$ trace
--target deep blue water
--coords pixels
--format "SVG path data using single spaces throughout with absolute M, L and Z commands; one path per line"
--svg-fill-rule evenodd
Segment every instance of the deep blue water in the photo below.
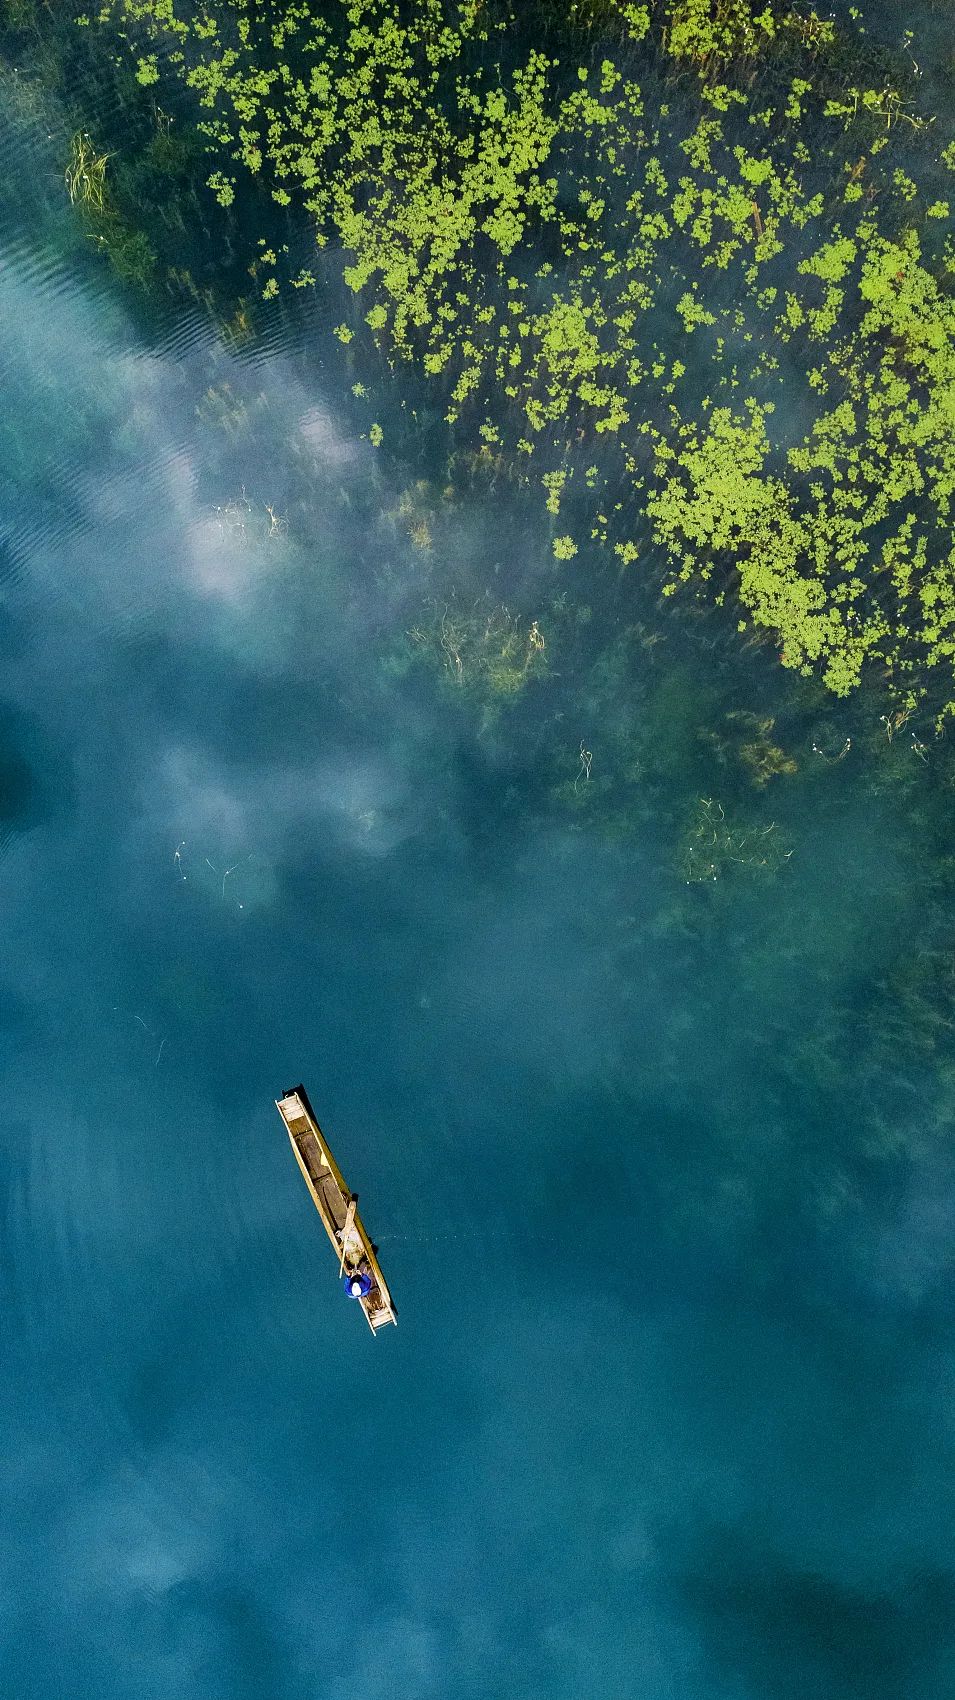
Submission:
M 363 441 L 320 303 L 244 353 L 228 352 L 199 314 L 173 311 L 151 336 L 68 238 L 52 167 L 0 253 L 0 368 L 4 389 L 0 739 L 2 974 L 3 1691 L 19 1700 L 307 1700 L 346 1692 L 381 1700 L 943 1700 L 955 1690 L 952 1253 L 955 1171 L 934 1053 L 900 1042 L 891 1098 L 867 1101 L 864 1037 L 912 924 L 925 837 L 922 796 L 820 774 L 803 735 L 796 852 L 776 880 L 687 896 L 669 824 L 650 806 L 626 841 L 538 797 L 535 758 L 455 706 L 445 681 L 399 665 L 404 633 L 433 592 L 428 563 L 397 516 L 422 469 Z M 336 1287 L 334 1264 L 272 1102 L 301 1078 L 380 1247 L 401 1320 L 375 1341 Z M 462 573 L 542 600 L 552 562 L 535 505 L 462 483 L 450 528 Z M 687 664 L 655 661 L 649 706 L 671 730 L 688 797 L 699 787 L 700 739 L 678 733 Z M 584 682 L 565 675 L 553 714 L 566 716 L 569 782 L 585 739 L 599 764 L 614 727 L 592 724 Z

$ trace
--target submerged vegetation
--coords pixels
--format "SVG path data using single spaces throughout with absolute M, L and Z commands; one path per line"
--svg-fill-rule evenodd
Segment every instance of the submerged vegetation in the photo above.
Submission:
M 774 635 L 783 665 L 820 676 L 837 696 L 853 690 L 865 665 L 878 668 L 900 703 L 928 702 L 941 721 L 955 706 L 955 564 L 949 528 L 955 481 L 955 343 L 951 287 L 955 257 L 947 186 L 955 154 L 916 106 L 912 60 L 886 56 L 812 11 L 711 0 L 530 7 L 518 33 L 508 5 L 444 0 L 292 0 L 257 8 L 238 0 L 107 0 L 82 26 L 120 31 L 142 88 L 187 84 L 212 161 L 207 180 L 224 209 L 235 203 L 242 173 L 261 181 L 279 207 L 306 210 L 322 247 L 340 247 L 357 311 L 338 336 L 372 336 L 393 364 L 412 359 L 437 387 L 457 437 L 508 458 L 560 519 L 553 556 L 571 562 L 591 539 L 607 546 L 620 569 L 663 551 L 668 592 L 688 583 L 736 600 L 741 625 Z M 298 265 L 295 244 L 262 236 L 252 265 L 262 297 L 315 281 L 313 264 Z
M 70 155 L 64 176 L 71 203 L 80 202 L 95 213 L 103 214 L 106 206 L 106 192 L 105 181 L 108 156 L 97 152 L 86 132 L 77 132 L 72 139 L 70 146 Z
M 900 1094 L 904 1052 L 940 1066 L 955 1023 L 950 937 L 955 865 L 949 853 L 953 738 L 934 734 L 951 702 L 952 252 L 945 192 L 950 150 L 914 106 L 910 71 L 809 13 L 747 13 L 737 6 L 532 5 L 515 33 L 503 8 L 369 5 L 105 5 L 87 25 L 56 19 L 58 57 L 44 48 L 49 8 L 19 0 L 17 63 L 42 66 L 55 95 L 41 110 L 63 222 L 128 285 L 229 303 L 192 405 L 216 545 L 251 573 L 257 548 L 288 568 L 290 611 L 298 575 L 328 583 L 333 623 L 354 604 L 373 666 L 355 677 L 350 713 L 447 726 L 429 745 L 465 827 L 491 856 L 540 829 L 563 848 L 578 834 L 623 872 L 605 993 L 625 996 L 649 937 L 666 938 L 689 1001 L 711 982 L 773 988 L 750 1045 L 766 1075 L 811 1100 L 854 1069 L 874 1126 Z M 289 317 L 288 365 L 308 379 L 276 413 L 257 377 L 255 332 Z M 8 430 L 4 459 L 36 493 L 36 441 L 59 443 L 55 371 L 41 431 Z M 845 981 L 859 924 L 873 932 L 878 990 Z M 815 1033 L 790 1030 L 789 984 L 825 1015 Z M 888 921 L 854 912 L 854 892 L 884 891 Z M 359 556 L 338 552 L 338 506 L 363 539 Z M 88 443 L 98 432 L 93 391 L 74 437 Z M 123 261 L 135 236 L 153 256 L 136 271 Z M 61 470 L 51 446 L 48 503 L 60 500 Z M 326 378 L 314 381 L 317 319 Z M 792 672 L 774 666 L 769 633 Z
M 701 799 L 683 843 L 683 868 L 687 883 L 715 881 L 735 869 L 777 871 L 793 853 L 785 847 L 773 821 L 757 826 L 746 825 L 728 818 L 722 803 L 715 799 Z
M 221 207 L 207 183 L 209 167 L 203 140 L 185 107 L 190 104 L 187 92 L 168 86 L 162 102 L 136 75 L 136 67 L 105 38 L 76 24 L 74 7 L 51 7 L 40 0 L 0 0 L 0 84 L 6 143 L 27 144 L 43 163 L 41 182 L 61 181 L 72 216 L 77 250 L 101 257 L 124 287 L 131 307 L 164 307 L 169 296 L 188 296 L 225 320 L 242 312 L 242 293 L 251 293 L 238 219 Z M 0 187 L 0 196 L 15 219 L 21 212 Z M 261 212 L 250 184 L 249 211 L 257 220 Z M 57 230 L 57 221 L 45 207 L 43 223 Z M 41 239 L 36 215 L 30 221 L 31 238 Z
M 439 668 L 442 675 L 455 689 L 476 691 L 492 704 L 495 698 L 515 696 L 531 678 L 539 677 L 546 671 L 546 641 L 536 619 L 527 626 L 502 605 L 489 606 L 484 599 L 469 610 L 452 604 L 431 611 L 429 617 L 411 628 L 408 637 L 413 650 Z

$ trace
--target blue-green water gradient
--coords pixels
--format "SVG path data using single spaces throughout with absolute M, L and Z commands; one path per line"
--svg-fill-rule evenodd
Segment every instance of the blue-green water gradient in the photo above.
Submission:
M 898 801 L 833 785 L 778 880 L 735 889 L 698 947 L 669 915 L 685 893 L 672 833 L 650 810 L 626 843 L 535 802 L 536 766 L 450 709 L 447 690 L 393 662 L 415 610 L 423 560 L 397 516 L 407 475 L 363 441 L 343 400 L 351 373 L 307 354 L 329 330 L 316 303 L 300 332 L 230 353 L 197 314 L 177 313 L 148 336 L 94 272 L 13 224 L 0 259 L 0 359 L 5 397 L 0 722 L 2 977 L 2 1690 L 17 1700 L 309 1700 L 346 1693 L 372 1700 L 944 1700 L 955 1691 L 951 1258 L 955 1173 L 926 1058 L 905 1052 L 878 1136 L 843 1039 L 831 1050 L 826 1093 L 793 1075 L 794 1044 L 818 1053 L 836 1006 L 871 1011 L 908 926 L 921 840 Z M 401 1323 L 374 1341 L 336 1284 L 334 1263 L 272 1102 L 301 1078 L 379 1244 Z M 534 507 L 474 489 L 459 496 L 453 545 L 476 582 L 543 584 L 554 565 Z M 569 683 L 565 703 L 569 781 L 585 741 L 599 779 L 603 736 Z

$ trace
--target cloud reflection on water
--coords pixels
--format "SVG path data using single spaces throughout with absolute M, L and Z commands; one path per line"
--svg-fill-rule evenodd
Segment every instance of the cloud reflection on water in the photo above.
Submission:
M 174 356 L 146 355 L 113 309 L 59 279 L 46 297 L 11 262 L 5 274 L 7 359 L 21 362 L 22 430 L 43 440 L 33 530 L 23 489 L 12 506 L 21 576 L 8 590 L 12 772 L 36 733 L 50 801 L 4 863 L 5 976 L 23 1008 L 4 1045 L 9 1121 L 12 1436 L 43 1436 L 5 1476 L 12 1508 L 5 1589 L 16 1694 L 50 1700 L 70 1669 L 85 1693 L 298 1698 L 352 1670 L 366 1697 L 647 1694 L 662 1700 L 790 1700 L 793 1666 L 824 1700 L 863 1666 L 875 1700 L 931 1700 L 950 1644 L 932 1601 L 948 1600 L 943 1530 L 920 1525 L 919 1506 L 950 1505 L 951 1415 L 932 1387 L 953 1362 L 950 1332 L 924 1318 L 909 1340 L 910 1311 L 944 1274 L 953 1177 L 927 1154 L 881 1235 L 835 1227 L 832 1262 L 788 1202 L 832 1183 L 823 1158 L 804 1148 L 780 1090 L 753 1076 L 751 1035 L 770 1008 L 807 1013 L 799 987 L 694 982 L 676 942 L 649 930 L 666 877 L 652 821 L 633 860 L 568 829 L 495 832 L 507 783 L 492 754 L 465 762 L 452 715 L 381 682 L 366 508 L 398 505 L 305 363 L 281 355 L 246 368 L 193 331 Z M 393 1342 L 356 1340 L 269 1101 L 305 1073 L 391 1242 L 402 1323 Z M 498 503 L 495 521 L 515 557 L 534 552 L 517 511 Z M 34 1573 L 39 1552 L 47 1606 L 39 1622 L 18 1577 Z M 296 469 L 305 462 L 315 523 L 302 527 Z M 395 576 L 418 568 L 399 538 Z M 872 929 L 854 928 L 854 972 Z M 482 533 L 464 510 L 461 547 Z M 744 1533 L 761 1516 L 773 1540 Z

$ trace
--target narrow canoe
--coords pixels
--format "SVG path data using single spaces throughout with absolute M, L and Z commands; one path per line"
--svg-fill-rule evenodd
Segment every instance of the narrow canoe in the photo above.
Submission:
M 367 1277 L 371 1282 L 369 1291 L 357 1298 L 373 1333 L 389 1323 L 397 1324 L 397 1316 L 372 1243 L 357 1211 L 356 1198 L 349 1190 L 320 1130 L 303 1085 L 288 1091 L 275 1103 L 286 1127 L 295 1156 L 312 1198 L 338 1257 L 340 1276 Z

